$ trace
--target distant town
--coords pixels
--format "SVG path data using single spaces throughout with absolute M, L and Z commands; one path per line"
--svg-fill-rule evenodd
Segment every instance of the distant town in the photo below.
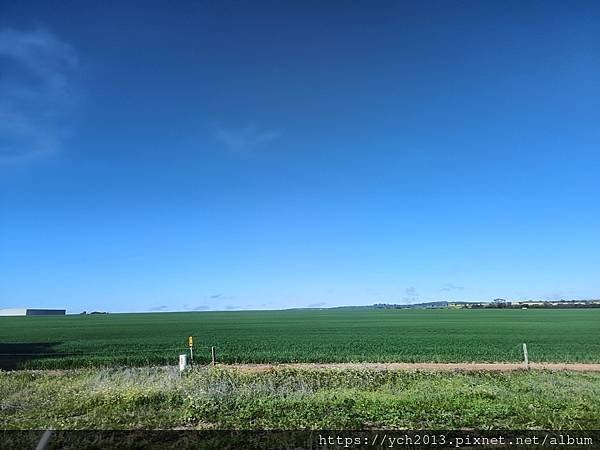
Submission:
M 499 308 L 516 309 L 543 308 L 549 309 L 568 308 L 600 308 L 600 299 L 582 300 L 568 300 L 546 301 L 541 300 L 527 301 L 509 301 L 502 298 L 498 298 L 491 301 L 485 302 L 472 302 L 454 301 L 456 302 L 442 301 L 427 302 L 412 304 L 392 304 L 382 303 L 373 305 L 373 307 L 381 309 L 430 308 L 467 309 Z

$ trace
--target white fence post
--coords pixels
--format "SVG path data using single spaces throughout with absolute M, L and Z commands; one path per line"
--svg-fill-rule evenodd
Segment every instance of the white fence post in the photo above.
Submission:
M 524 362 L 524 367 L 526 370 L 529 369 L 529 364 L 527 347 L 525 343 L 523 343 Z
M 179 357 L 179 369 L 180 373 L 184 371 L 186 369 L 187 365 L 187 355 L 185 354 L 180 354 Z

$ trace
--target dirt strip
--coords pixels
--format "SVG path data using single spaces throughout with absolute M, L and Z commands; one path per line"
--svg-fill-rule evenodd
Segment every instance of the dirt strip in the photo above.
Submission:
M 381 370 L 414 371 L 469 371 L 506 372 L 522 370 L 525 368 L 523 363 L 292 363 L 288 364 L 218 364 L 218 367 L 250 372 L 266 372 L 285 369 L 296 369 L 325 370 L 332 369 L 339 370 L 358 369 Z M 535 370 L 589 372 L 600 372 L 600 364 L 592 363 L 530 363 L 529 368 Z
M 364 362 L 362 363 L 309 363 L 239 364 L 225 364 L 217 363 L 216 367 L 222 369 L 229 369 L 255 373 L 261 373 L 287 369 L 320 370 L 362 370 L 397 371 L 450 372 L 508 372 L 525 370 L 524 363 L 376 363 Z M 585 372 L 600 372 L 600 363 L 530 363 L 529 368 L 533 370 Z M 69 373 L 88 370 L 89 369 L 25 369 L 8 372 L 23 372 L 36 373 L 53 376 L 61 376 Z M 176 366 L 153 366 L 157 369 L 176 370 Z M 214 366 L 206 365 L 199 365 L 198 368 L 208 369 Z M 141 369 L 144 367 L 131 367 L 132 370 Z

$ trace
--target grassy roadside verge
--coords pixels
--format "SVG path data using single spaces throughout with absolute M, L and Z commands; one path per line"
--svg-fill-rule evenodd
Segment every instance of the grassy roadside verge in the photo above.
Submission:
M 63 371 L 30 371 L 0 372 L 0 429 L 54 428 L 59 429 L 131 429 L 148 428 L 263 429 L 383 428 L 442 429 L 472 428 L 481 429 L 600 429 L 600 373 L 551 372 L 539 371 L 500 373 L 452 373 L 358 370 L 300 370 L 286 369 L 260 373 L 245 373 L 229 369 L 196 368 L 182 377 L 172 368 L 116 368 Z

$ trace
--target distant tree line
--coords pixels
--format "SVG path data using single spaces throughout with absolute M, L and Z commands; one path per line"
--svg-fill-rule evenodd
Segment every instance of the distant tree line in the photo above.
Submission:
M 379 309 L 405 309 L 420 308 L 424 309 L 439 308 L 455 308 L 478 309 L 551 309 L 578 308 L 600 308 L 600 300 L 569 300 L 547 301 L 525 301 L 511 302 L 502 298 L 498 298 L 488 302 L 452 302 L 442 301 L 413 304 L 388 304 L 386 303 L 374 304 L 373 307 Z

